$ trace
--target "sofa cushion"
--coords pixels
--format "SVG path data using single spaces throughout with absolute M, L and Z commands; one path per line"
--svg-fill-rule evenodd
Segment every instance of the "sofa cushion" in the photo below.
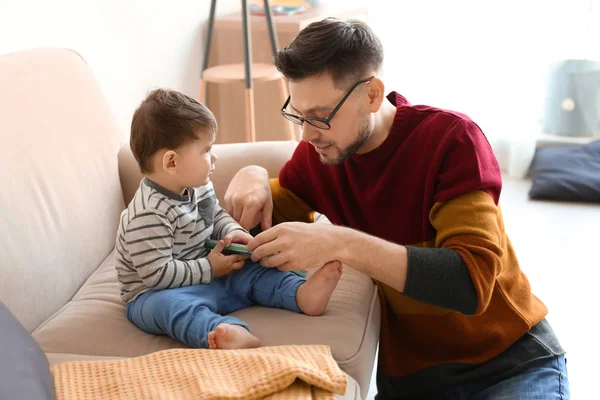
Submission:
M 5 306 L 0 300 L 0 398 L 5 399 L 53 399 L 54 395 L 52 377 L 50 373 L 48 360 L 36 342 Z
M 30 332 L 66 303 L 113 249 L 119 214 L 124 207 L 119 182 L 116 157 L 121 136 L 92 70 L 78 54 L 69 50 L 39 49 L 0 56 L 0 141 L 4 150 L 0 162 L 2 173 L 2 187 L 0 191 L 0 291 L 3 301 L 24 327 Z
M 246 322 L 254 334 L 261 339 L 262 345 L 307 344 L 325 344 L 330 346 L 334 357 L 342 369 L 357 380 L 363 392 L 367 394 L 375 353 L 380 321 L 379 304 L 376 288 L 371 279 L 345 266 L 343 275 L 323 316 L 312 317 L 278 309 L 269 309 L 256 306 L 238 311 L 233 314 Z M 125 304 L 120 300 L 114 258 L 112 253 L 84 285 L 69 303 L 36 330 L 33 335 L 45 352 L 128 357 L 147 354 L 159 350 L 176 347 L 186 347 L 181 343 L 168 337 L 147 334 L 132 325 L 125 317 Z
M 600 140 L 582 146 L 568 147 L 555 147 L 541 148 L 537 150 L 532 165 L 532 186 L 528 196 L 533 199 L 544 199 L 570 201 L 600 202 Z

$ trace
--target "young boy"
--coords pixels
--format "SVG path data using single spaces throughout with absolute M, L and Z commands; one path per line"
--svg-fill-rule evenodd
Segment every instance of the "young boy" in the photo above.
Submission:
M 130 146 L 144 177 L 132 201 L 122 214 L 116 241 L 118 277 L 128 319 L 140 329 L 153 334 L 167 334 L 191 347 L 218 349 L 258 347 L 260 340 L 249 332 L 248 326 L 237 318 L 225 315 L 253 304 L 286 309 L 311 315 L 321 315 L 341 275 L 341 266 L 338 262 L 325 265 L 306 280 L 293 273 L 262 267 L 241 255 L 223 255 L 222 249 L 232 243 L 248 243 L 252 236 L 219 206 L 210 178 L 218 158 L 211 152 L 217 129 L 215 118 L 207 108 L 192 98 L 174 91 L 159 89 L 150 93 L 135 112 L 131 128 Z M 202 246 L 208 238 L 220 241 L 212 252 Z

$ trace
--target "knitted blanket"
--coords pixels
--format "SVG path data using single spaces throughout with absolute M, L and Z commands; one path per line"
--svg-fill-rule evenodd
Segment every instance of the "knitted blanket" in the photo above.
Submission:
M 150 399 L 301 399 L 334 399 L 334 393 L 345 394 L 347 378 L 333 358 L 329 346 L 315 345 L 301 346 L 280 346 L 238 350 L 176 349 L 165 350 L 134 358 L 115 360 L 66 362 L 51 367 L 57 400 Z

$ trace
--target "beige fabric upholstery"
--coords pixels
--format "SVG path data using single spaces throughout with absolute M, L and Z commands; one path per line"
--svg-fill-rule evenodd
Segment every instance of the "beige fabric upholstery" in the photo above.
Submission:
M 68 358 L 103 356 L 116 357 L 135 356 L 182 345 L 172 339 L 145 334 L 127 321 L 118 288 L 113 252 L 119 214 L 138 186 L 141 175 L 126 145 L 118 155 L 120 135 L 92 72 L 78 54 L 67 50 L 45 49 L 0 56 L 0 138 L 6 151 L 0 161 L 3 179 L 0 194 L 0 298 L 17 318 L 33 335 L 54 362 Z M 328 344 L 342 369 L 356 380 L 350 380 L 347 399 L 359 398 L 368 391 L 379 331 L 380 314 L 376 288 L 369 278 L 347 268 L 324 316 L 315 318 L 286 311 L 255 307 L 239 311 L 236 315 L 245 320 L 265 345 L 302 344 Z M 234 171 L 248 164 L 264 165 L 273 178 L 295 149 L 296 142 L 260 142 L 252 144 L 216 145 L 215 150 L 221 158 L 213 178 L 220 200 Z
M 64 362 L 85 361 L 98 361 L 107 360 L 124 359 L 128 357 L 104 356 L 95 356 L 79 354 L 57 353 L 45 353 L 50 365 L 54 365 L 59 364 Z
M 233 313 L 246 322 L 264 345 L 301 344 L 328 344 L 341 368 L 358 381 L 363 393 L 367 393 L 378 340 L 380 321 L 380 307 L 375 286 L 370 278 L 347 267 L 333 295 L 325 315 L 316 318 L 281 310 L 253 307 Z M 119 298 L 113 255 L 111 255 L 64 309 L 33 333 L 45 352 L 86 354 L 108 356 L 137 356 L 164 349 L 183 346 L 169 337 L 161 337 L 145 334 L 130 323 L 125 316 L 125 306 Z M 277 176 L 277 172 L 291 155 L 297 143 L 293 142 L 259 142 L 252 144 L 232 144 L 216 145 L 215 150 L 220 159 L 213 177 L 217 194 L 221 199 L 233 174 L 245 165 L 254 164 L 263 165 L 272 176 Z M 129 200 L 142 178 L 128 146 L 123 146 L 119 154 L 120 174 L 124 187 L 125 197 Z
M 0 196 L 0 297 L 20 322 L 31 331 L 69 300 L 81 285 L 114 248 L 114 234 L 123 204 L 117 170 L 118 130 L 91 70 L 79 55 L 67 50 L 35 50 L 0 57 L 0 139 L 3 151 L 0 163 L 2 186 Z
M 291 156 L 297 145 L 295 141 L 275 141 L 273 142 L 256 142 L 251 145 L 244 143 L 221 145 L 214 145 L 214 151 L 219 159 L 216 164 L 216 169 L 211 178 L 218 198 L 221 202 L 230 181 L 235 173 L 245 166 L 250 165 L 260 165 L 268 171 L 270 177 L 277 177 L 281 168 Z M 128 204 L 139 186 L 142 175 L 127 143 L 119 150 L 119 165 L 120 177 L 123 188 L 125 203 Z
M 345 268 L 344 273 L 323 316 L 311 317 L 284 310 L 253 307 L 236 312 L 232 314 L 247 322 L 253 333 L 260 338 L 263 345 L 304 344 L 326 344 L 330 346 L 334 357 L 342 369 L 357 380 L 364 393 L 368 390 L 379 329 L 379 303 L 375 286 L 371 283 L 369 278 L 349 268 Z M 111 254 L 70 302 L 53 317 L 38 328 L 33 335 L 45 352 L 127 357 L 143 355 L 156 351 L 176 347 L 185 347 L 181 343 L 167 336 L 157 336 L 144 333 L 127 320 L 125 314 L 125 305 L 120 299 L 113 254 Z

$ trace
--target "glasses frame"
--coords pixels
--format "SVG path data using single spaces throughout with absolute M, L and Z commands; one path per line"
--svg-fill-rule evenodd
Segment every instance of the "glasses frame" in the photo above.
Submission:
M 311 117 L 302 117 L 295 114 L 292 114 L 285 111 L 290 102 L 292 96 L 288 96 L 288 97 L 281 110 L 281 114 L 287 119 L 293 123 L 301 125 L 305 122 L 320 129 L 327 130 L 331 128 L 330 122 L 348 98 L 356 88 L 361 84 L 366 83 L 371 81 L 375 76 L 371 76 L 371 77 L 363 79 L 355 83 L 337 105 L 329 115 L 329 116 L 325 118 Z M 323 123 L 326 127 L 326 128 L 321 125 L 317 125 L 312 121 Z

